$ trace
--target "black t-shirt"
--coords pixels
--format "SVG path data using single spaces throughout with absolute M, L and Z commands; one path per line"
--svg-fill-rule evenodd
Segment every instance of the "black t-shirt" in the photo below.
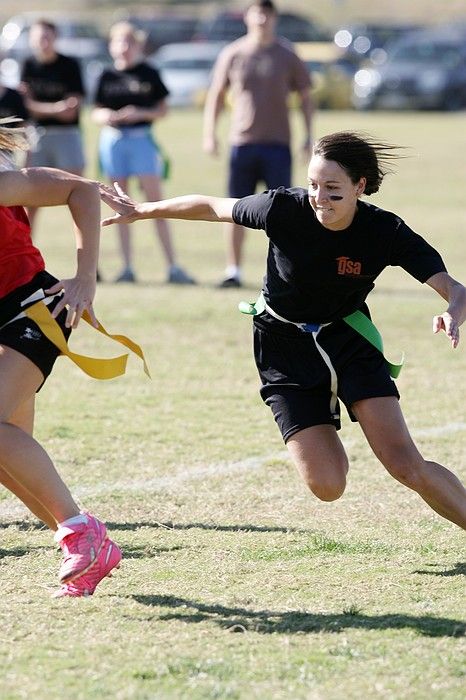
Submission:
M 323 227 L 318 221 L 309 203 L 307 191 L 301 188 L 279 189 L 239 199 L 233 207 L 233 218 L 236 223 L 255 229 L 264 229 L 269 239 L 266 275 L 264 279 L 264 295 L 267 302 L 276 313 L 291 321 L 324 323 L 340 319 L 361 307 L 368 294 L 374 288 L 374 281 L 386 266 L 400 266 L 422 283 L 435 274 L 447 270 L 438 252 L 394 214 L 362 201 L 358 202 L 357 213 L 349 227 L 341 231 L 332 231 Z
M 0 96 L 0 119 L 11 117 L 16 117 L 25 121 L 28 121 L 29 115 L 24 102 L 23 96 L 16 90 L 8 88 L 4 88 L 4 92 Z M 13 123 L 9 126 L 13 127 L 22 125 L 18 122 L 17 124 Z
M 85 92 L 83 86 L 80 67 L 76 59 L 58 53 L 56 59 L 49 63 L 42 63 L 32 56 L 26 59 L 22 68 L 21 81 L 27 84 L 32 99 L 41 102 L 57 102 L 71 95 L 77 95 L 84 96 Z M 64 123 L 51 116 L 36 118 L 35 122 L 42 126 L 70 126 L 78 124 L 78 117 L 73 121 Z
M 114 110 L 118 110 L 130 105 L 143 108 L 151 108 L 170 94 L 162 81 L 158 71 L 145 63 L 141 63 L 125 70 L 107 69 L 101 74 L 96 93 L 95 102 L 98 106 Z M 152 120 L 142 120 L 130 126 L 140 126 L 150 124 Z

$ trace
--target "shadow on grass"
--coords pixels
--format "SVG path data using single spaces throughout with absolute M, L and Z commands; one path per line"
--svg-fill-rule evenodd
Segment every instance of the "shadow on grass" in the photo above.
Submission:
M 124 559 L 146 559 L 158 556 L 159 554 L 170 553 L 188 548 L 180 545 L 176 545 L 171 547 L 158 547 L 146 546 L 122 547 L 122 551 Z
M 24 556 L 30 553 L 30 549 L 15 547 L 17 548 L 5 549 L 0 548 L 0 559 L 7 557 L 19 557 Z
M 37 520 L 32 521 L 28 520 L 16 520 L 12 521 L 6 521 L 0 522 L 0 529 L 6 529 L 10 527 L 14 527 L 19 530 L 23 531 L 42 530 L 47 530 L 48 528 L 45 524 Z
M 466 576 L 466 562 L 457 562 L 452 569 L 442 570 L 444 571 L 426 570 L 417 570 L 413 573 L 420 574 L 425 574 L 435 576 L 449 577 L 456 576 Z M 436 567 L 441 565 L 435 564 L 429 564 L 426 566 Z
M 199 529 L 211 531 L 230 532 L 267 532 L 307 534 L 311 530 L 282 526 L 272 526 L 248 524 L 227 524 L 223 525 L 214 523 L 184 523 L 139 521 L 141 522 L 126 522 L 122 523 L 110 522 L 105 522 L 107 530 L 128 530 L 133 531 L 145 527 L 154 529 L 183 530 Z M 47 526 L 37 520 L 14 520 L 0 522 L 0 529 L 6 529 L 10 527 L 14 527 L 20 531 L 47 530 Z
M 220 627 L 233 632 L 244 632 L 251 631 L 263 634 L 279 633 L 284 634 L 330 632 L 338 633 L 350 628 L 372 630 L 401 629 L 410 629 L 428 637 L 458 637 L 466 635 L 466 624 L 460 620 L 430 616 L 417 616 L 393 614 L 369 616 L 356 611 L 339 614 L 325 614 L 296 611 L 276 612 L 268 610 L 252 610 L 244 608 L 232 608 L 221 605 L 204 603 L 172 596 L 158 595 L 132 595 L 134 601 L 152 608 L 165 608 L 180 609 L 179 612 L 163 613 L 158 616 L 159 620 L 178 620 L 185 623 L 199 623 L 207 621 L 213 622 Z
M 156 529 L 181 530 L 201 529 L 204 530 L 226 532 L 267 532 L 308 534 L 310 530 L 281 526 L 267 526 L 248 524 L 243 524 L 239 525 L 235 524 L 221 525 L 213 523 L 198 523 L 200 522 L 191 523 L 154 522 L 143 521 L 139 522 L 127 522 L 123 523 L 105 522 L 107 529 L 112 530 L 137 530 L 144 527 Z
M 37 552 L 38 550 L 49 551 L 51 547 L 43 546 L 36 546 L 34 547 L 30 546 L 25 547 L 14 547 L 7 549 L 0 548 L 0 560 L 6 557 L 19 557 L 31 554 L 32 551 Z

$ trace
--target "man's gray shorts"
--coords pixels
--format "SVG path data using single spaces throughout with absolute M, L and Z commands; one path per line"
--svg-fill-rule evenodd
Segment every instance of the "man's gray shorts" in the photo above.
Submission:
M 85 165 L 83 145 L 80 129 L 75 126 L 67 126 L 61 127 L 53 126 L 51 127 L 36 127 L 31 149 L 28 154 L 27 163 L 28 167 L 37 167 L 41 166 L 52 167 L 76 173 L 82 172 Z

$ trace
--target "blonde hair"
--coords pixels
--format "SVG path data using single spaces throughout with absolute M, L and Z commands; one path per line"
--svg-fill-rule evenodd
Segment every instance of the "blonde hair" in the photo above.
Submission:
M 10 125 L 23 121 L 20 119 L 12 117 L 0 119 L 0 149 L 11 150 L 9 151 L 18 150 L 28 150 L 29 146 L 25 129 L 21 127 L 12 128 Z
M 147 40 L 147 35 L 143 30 L 139 29 L 133 24 L 127 21 L 120 21 L 113 25 L 110 29 L 109 33 L 109 37 L 110 41 L 122 34 L 128 34 L 134 38 L 134 39 L 142 48 L 145 44 Z

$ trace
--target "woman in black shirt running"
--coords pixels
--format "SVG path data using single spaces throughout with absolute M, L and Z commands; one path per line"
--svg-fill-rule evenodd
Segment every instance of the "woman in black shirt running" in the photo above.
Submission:
M 433 332 L 444 331 L 454 349 L 459 344 L 459 327 L 466 318 L 466 288 L 448 274 L 439 253 L 395 215 L 359 200 L 378 191 L 394 148 L 346 131 L 321 138 L 314 147 L 308 171 L 308 189 L 278 189 L 236 200 L 196 195 L 137 205 L 121 192 L 101 186 L 102 199 L 118 213 L 104 221 L 104 225 L 147 218 L 165 218 L 233 222 L 265 231 L 270 241 L 262 301 L 253 309 L 255 358 L 262 384 L 261 397 L 271 408 L 291 456 L 309 489 L 321 500 L 332 501 L 343 495 L 349 464 L 337 431 L 340 426 L 340 400 L 345 404 L 352 420 L 358 420 L 374 453 L 393 477 L 419 494 L 437 513 L 466 529 L 466 491 L 455 475 L 444 467 L 421 456 L 408 431 L 398 401 L 399 396 L 388 364 L 367 328 L 372 329 L 365 300 L 381 270 L 390 265 L 400 266 L 422 283 L 426 283 L 448 302 L 447 309 L 433 318 Z

